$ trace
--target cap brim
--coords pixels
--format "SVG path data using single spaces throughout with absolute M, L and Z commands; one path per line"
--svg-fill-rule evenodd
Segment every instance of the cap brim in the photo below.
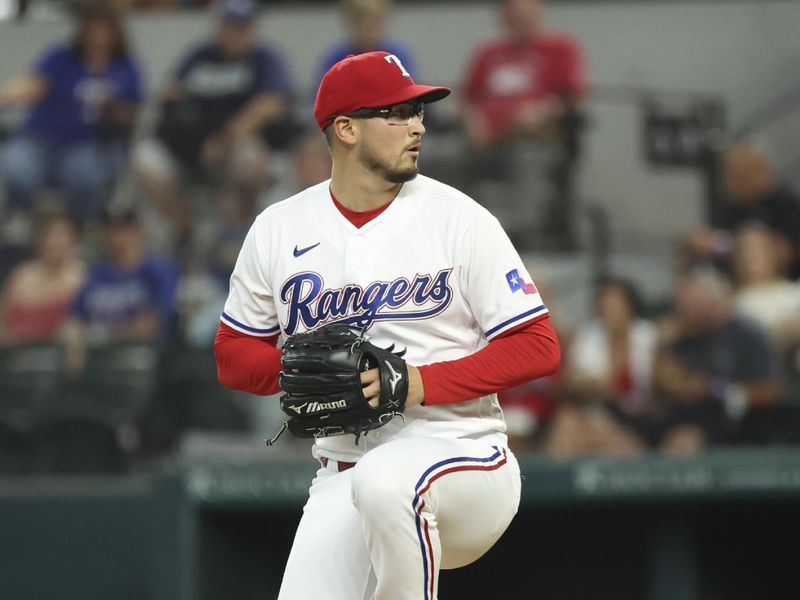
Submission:
M 386 96 L 373 100 L 363 108 L 372 108 L 392 105 L 417 99 L 426 104 L 438 101 L 450 95 L 451 89 L 446 87 L 415 84 L 414 85 L 405 87 Z

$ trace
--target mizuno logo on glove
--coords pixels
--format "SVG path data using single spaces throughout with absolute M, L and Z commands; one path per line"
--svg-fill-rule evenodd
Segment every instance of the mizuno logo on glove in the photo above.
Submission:
M 335 409 L 340 408 L 347 408 L 347 403 L 345 399 L 337 401 L 329 402 L 309 402 L 305 412 L 308 414 L 309 413 Z
M 396 387 L 399 382 L 404 378 L 400 373 L 396 372 L 392 366 L 388 361 L 384 361 L 384 362 L 388 369 L 391 373 L 391 377 L 389 381 L 391 388 L 392 394 L 395 394 Z
M 285 429 L 301 438 L 318 438 L 352 434 L 356 445 L 361 436 L 388 423 L 396 416 L 402 416 L 408 391 L 408 368 L 403 357 L 405 351 L 395 352 L 393 343 L 387 349 L 374 345 L 366 338 L 365 328 L 341 323 L 330 323 L 309 331 L 290 335 L 283 344 L 281 360 L 282 370 L 279 377 L 279 383 L 283 391 L 280 401 L 282 411 L 290 417 L 283 428 L 267 443 L 272 446 Z M 365 396 L 361 376 L 365 369 L 375 368 L 379 371 L 381 384 L 376 404 Z

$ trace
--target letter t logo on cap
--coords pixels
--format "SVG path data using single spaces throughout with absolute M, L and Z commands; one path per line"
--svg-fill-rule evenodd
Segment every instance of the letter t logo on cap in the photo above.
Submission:
M 397 56 L 392 54 L 389 54 L 383 57 L 387 63 L 394 63 L 401 70 L 403 77 L 410 77 L 410 73 L 405 69 L 400 60 Z

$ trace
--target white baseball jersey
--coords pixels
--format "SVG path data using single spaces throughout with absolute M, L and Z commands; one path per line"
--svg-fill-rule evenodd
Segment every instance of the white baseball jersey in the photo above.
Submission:
M 232 328 L 254 336 L 289 335 L 336 321 L 368 326 L 370 341 L 383 346 L 407 347 L 405 358 L 413 366 L 458 359 L 476 352 L 501 333 L 547 312 L 527 270 L 496 218 L 469 197 L 451 187 L 422 175 L 405 184 L 387 210 L 358 229 L 335 207 L 326 181 L 265 209 L 254 222 L 244 242 L 231 278 L 229 295 L 221 319 Z M 412 407 L 384 427 L 370 432 L 356 446 L 353 435 L 317 439 L 313 455 L 353 462 L 368 449 L 396 438 L 413 436 L 454 437 L 496 436 L 497 443 L 505 444 L 505 423 L 495 394 L 455 404 Z

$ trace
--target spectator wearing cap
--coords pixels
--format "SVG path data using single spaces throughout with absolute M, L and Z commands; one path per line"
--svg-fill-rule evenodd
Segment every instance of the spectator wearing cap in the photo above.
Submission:
M 147 255 L 144 233 L 134 212 L 127 210 L 117 212 L 109 210 L 103 216 L 103 244 L 106 257 L 92 267 L 70 310 L 70 317 L 64 327 L 64 339 L 67 353 L 65 359 L 69 369 L 78 370 L 82 367 L 87 347 L 114 342 L 133 341 L 159 343 L 171 332 L 174 318 L 174 299 L 179 272 L 173 262 Z
M 124 167 L 127 144 L 143 96 L 140 69 L 129 48 L 121 21 L 110 9 L 98 4 L 89 4 L 80 12 L 73 40 L 66 44 L 60 43 L 47 50 L 39 59 L 32 72 L 9 81 L 0 88 L 0 109 L 13 106 L 27 106 L 31 108 L 21 128 L 0 153 L 0 174 L 4 182 L 8 205 L 13 212 L 27 215 L 45 187 L 52 186 L 61 192 L 68 212 L 75 219 L 81 221 L 94 217 L 106 199 L 116 178 Z
M 189 176 L 209 182 L 235 186 L 248 193 L 256 194 L 269 178 L 269 146 L 282 146 L 287 141 L 291 127 L 289 103 L 292 92 L 288 70 L 283 59 L 276 51 L 258 43 L 255 19 L 257 10 L 251 0 L 224 0 L 217 8 L 217 23 L 213 39 L 200 43 L 182 59 L 162 97 L 160 120 L 154 136 L 138 146 L 134 156 L 134 170 L 143 189 L 170 222 L 179 239 L 184 239 L 190 230 L 191 208 L 182 189 Z
M 387 28 L 392 6 L 391 0 L 343 0 L 341 5 L 346 28 L 348 35 L 347 39 L 332 46 L 322 56 L 320 70 L 312 88 L 316 90 L 321 79 L 331 66 L 350 55 L 360 54 L 373 51 L 384 51 L 397 56 L 409 72 L 416 72 L 412 53 L 403 43 L 387 36 Z

